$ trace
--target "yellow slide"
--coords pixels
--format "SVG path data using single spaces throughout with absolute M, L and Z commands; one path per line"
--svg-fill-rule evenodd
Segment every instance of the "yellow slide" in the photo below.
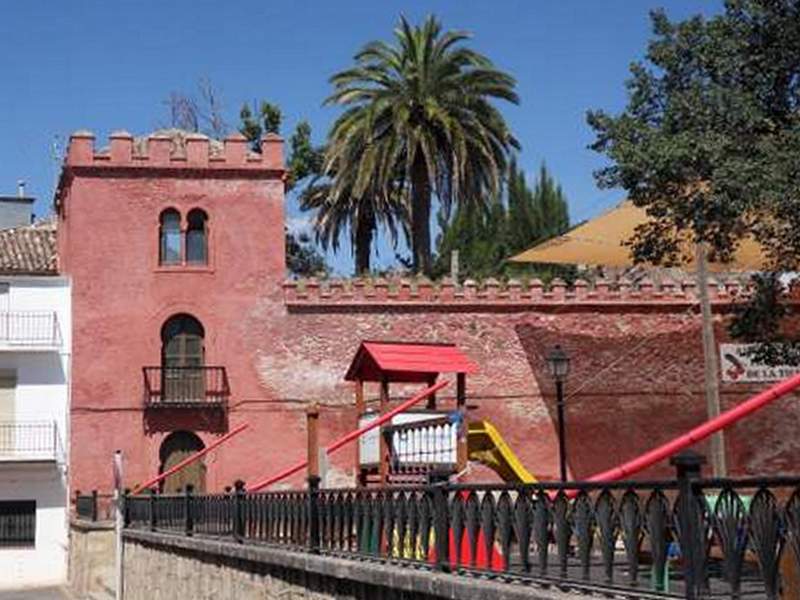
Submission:
M 489 421 L 483 420 L 469 423 L 468 428 L 468 451 L 469 459 L 480 462 L 495 471 L 505 482 L 516 483 L 535 483 L 537 480 L 522 464 L 516 455 L 506 443 L 496 428 Z

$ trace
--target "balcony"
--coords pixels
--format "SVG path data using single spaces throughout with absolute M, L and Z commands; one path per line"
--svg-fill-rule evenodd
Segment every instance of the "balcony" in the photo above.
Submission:
M 1 311 L 0 316 L 0 351 L 58 351 L 62 345 L 62 339 L 58 319 L 56 313 L 52 311 Z
M 0 463 L 31 462 L 56 462 L 60 453 L 60 443 L 56 423 L 51 421 L 0 421 Z
M 146 408 L 206 408 L 225 409 L 230 393 L 227 375 L 225 368 L 218 366 L 186 367 L 171 367 L 153 366 L 143 368 L 144 384 L 144 400 Z

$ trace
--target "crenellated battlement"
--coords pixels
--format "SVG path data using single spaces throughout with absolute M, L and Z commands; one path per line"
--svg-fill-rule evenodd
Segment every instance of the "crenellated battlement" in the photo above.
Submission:
M 251 151 L 247 138 L 239 133 L 232 134 L 222 141 L 214 140 L 205 135 L 172 129 L 153 133 L 146 137 L 136 138 L 127 131 L 116 131 L 109 136 L 109 146 L 99 150 L 95 148 L 95 135 L 88 131 L 79 131 L 71 134 L 66 159 L 66 167 L 104 167 L 134 169 L 195 169 L 273 171 L 282 173 L 285 169 L 283 157 L 283 139 L 275 134 L 268 134 L 261 139 L 261 153 Z
M 468 279 L 461 285 L 456 285 L 448 278 L 436 283 L 423 279 L 378 279 L 317 280 L 312 278 L 303 280 L 290 280 L 283 283 L 284 300 L 288 307 L 401 305 L 420 306 L 523 306 L 542 307 L 568 304 L 592 306 L 612 305 L 690 305 L 698 302 L 697 287 L 691 277 L 678 281 L 663 278 L 658 284 L 648 277 L 635 282 L 624 278 L 616 281 L 600 279 L 593 283 L 579 279 L 570 287 L 563 280 L 555 279 L 546 287 L 538 278 L 526 283 L 512 279 L 504 284 L 493 278 L 480 283 Z M 709 297 L 714 304 L 725 305 L 742 300 L 749 292 L 749 286 L 737 280 L 709 281 Z

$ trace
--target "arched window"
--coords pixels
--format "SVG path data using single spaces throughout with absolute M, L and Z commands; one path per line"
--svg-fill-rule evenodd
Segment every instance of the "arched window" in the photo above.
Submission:
M 194 264 L 207 264 L 207 216 L 205 212 L 199 209 L 194 209 L 189 212 L 187 217 L 188 225 L 186 235 L 186 257 L 187 263 Z
M 160 236 L 159 263 L 168 265 L 173 264 L 180 264 L 182 259 L 181 245 L 180 214 L 175 209 L 167 209 L 161 213 L 160 220 Z
M 178 314 L 165 321 L 161 331 L 162 345 L 162 381 L 164 400 L 168 402 L 193 402 L 202 401 L 205 396 L 204 349 L 204 330 L 202 324 L 189 314 Z
M 162 443 L 159 450 L 160 468 L 158 472 L 162 473 L 198 451 L 205 447 L 202 441 L 196 434 L 186 431 L 174 431 L 167 436 Z M 202 459 L 194 462 L 162 480 L 160 486 L 163 493 L 177 493 L 184 491 L 187 484 L 191 484 L 194 488 L 194 492 L 202 494 L 205 490 L 205 481 L 206 467 Z

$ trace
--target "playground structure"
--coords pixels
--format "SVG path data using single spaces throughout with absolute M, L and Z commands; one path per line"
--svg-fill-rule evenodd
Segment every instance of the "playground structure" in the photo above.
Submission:
M 433 387 L 442 372 L 456 373 L 455 405 L 449 410 L 439 410 L 436 392 L 428 393 L 424 409 L 415 407 L 396 415 L 379 431 L 374 429 L 360 439 L 355 466 L 358 485 L 397 483 L 415 483 L 426 480 L 432 475 L 443 477 L 459 472 L 466 467 L 467 459 L 466 433 L 464 427 L 466 408 L 466 375 L 477 372 L 477 367 L 453 344 L 418 344 L 364 341 L 359 347 L 345 376 L 345 380 L 355 382 L 355 402 L 358 425 L 362 427 L 384 416 L 389 410 L 391 384 L 426 384 Z M 379 404 L 377 410 L 368 410 L 365 398 L 365 383 L 379 383 Z
M 466 376 L 478 372 L 477 366 L 453 344 L 431 344 L 365 341 L 360 346 L 344 378 L 355 383 L 356 410 L 359 428 L 379 418 L 388 411 L 391 384 L 426 383 L 432 386 L 443 373 L 454 373 L 456 377 L 455 403 L 450 409 L 444 408 L 435 393 L 428 394 L 425 408 L 414 408 L 396 415 L 379 430 L 374 430 L 360 439 L 355 467 L 358 485 L 411 484 L 427 482 L 431 478 L 444 478 L 464 473 L 469 460 L 478 461 L 493 469 L 506 482 L 530 483 L 536 480 L 525 468 L 494 426 L 486 420 L 467 424 L 466 401 Z M 365 383 L 379 383 L 379 405 L 377 409 L 367 410 L 364 393 Z

